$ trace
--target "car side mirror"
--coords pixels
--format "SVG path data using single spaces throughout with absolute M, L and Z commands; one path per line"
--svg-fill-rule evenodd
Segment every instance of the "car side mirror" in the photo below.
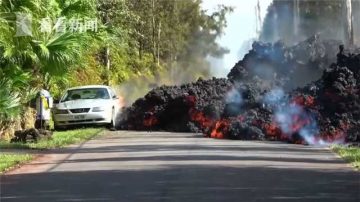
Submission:
M 115 95 L 111 98 L 116 99 L 118 99 L 118 97 L 119 96 Z
M 58 99 L 54 99 L 53 102 L 55 104 L 59 104 L 60 102 L 60 100 Z

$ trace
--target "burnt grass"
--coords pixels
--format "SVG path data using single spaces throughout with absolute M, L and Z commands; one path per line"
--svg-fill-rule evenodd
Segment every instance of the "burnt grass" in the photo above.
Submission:
M 153 89 L 142 98 L 135 101 L 132 106 L 123 108 L 118 129 L 127 130 L 161 130 L 179 132 L 200 132 L 209 137 L 248 140 L 280 140 L 295 143 L 315 143 L 341 141 L 360 142 L 360 55 L 358 49 L 344 50 L 339 41 L 331 40 L 321 40 L 316 36 L 292 46 L 288 47 L 280 42 L 272 44 L 268 43 L 254 42 L 251 50 L 230 71 L 227 78 L 214 78 L 207 80 L 200 79 L 195 82 L 178 86 L 163 86 Z M 290 114 L 287 118 L 293 121 L 289 125 L 290 130 L 284 131 L 283 123 L 276 121 L 276 105 L 282 106 L 296 106 L 301 109 L 301 114 Z M 280 101 L 272 105 L 263 101 L 275 89 L 281 89 L 285 92 Z M 311 138 L 304 136 L 304 131 L 311 134 Z

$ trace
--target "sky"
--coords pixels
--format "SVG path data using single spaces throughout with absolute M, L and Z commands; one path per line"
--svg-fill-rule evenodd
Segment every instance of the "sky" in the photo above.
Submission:
M 243 58 L 240 50 L 244 43 L 245 42 L 256 37 L 256 25 L 255 8 L 258 0 L 203 0 L 202 8 L 206 10 L 210 13 L 216 8 L 218 4 L 222 4 L 226 6 L 230 6 L 234 7 L 234 11 L 227 16 L 227 28 L 225 29 L 225 33 L 218 41 L 220 45 L 229 49 L 230 53 L 225 55 L 222 60 L 209 59 L 212 63 L 213 69 L 213 76 L 221 77 L 225 77 L 229 70 L 234 66 L 236 62 Z M 261 17 L 263 20 L 266 14 L 267 8 L 270 4 L 272 0 L 259 0 L 260 4 Z

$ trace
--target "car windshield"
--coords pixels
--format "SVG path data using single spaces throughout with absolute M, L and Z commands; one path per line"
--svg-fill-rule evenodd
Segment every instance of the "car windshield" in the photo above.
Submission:
M 84 89 L 78 89 L 68 90 L 64 96 L 62 100 L 62 102 L 71 101 L 71 100 L 88 99 L 110 99 L 109 93 L 108 92 L 106 88 L 86 88 Z

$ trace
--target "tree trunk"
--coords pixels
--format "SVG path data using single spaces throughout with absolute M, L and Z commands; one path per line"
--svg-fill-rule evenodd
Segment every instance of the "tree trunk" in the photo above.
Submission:
M 160 58 L 159 60 L 160 56 L 160 45 L 161 31 L 161 22 L 159 22 L 158 32 L 157 47 L 157 63 L 159 67 L 160 65 Z
M 352 0 L 346 0 L 346 21 L 347 19 L 346 28 L 346 32 L 348 40 L 348 45 L 351 46 L 354 44 L 354 36 L 353 25 L 353 21 Z
M 300 18 L 299 14 L 300 16 L 299 0 L 294 0 L 294 5 L 293 9 L 294 14 L 293 19 L 293 36 L 295 40 L 297 39 L 299 35 L 299 30 Z
M 111 47 L 107 46 L 106 51 L 106 56 L 105 54 L 106 62 L 106 85 L 110 85 L 110 68 L 111 64 L 110 57 L 110 48 Z
M 143 47 L 142 42 L 143 41 L 139 40 L 139 47 L 138 52 L 140 61 L 142 58 L 142 45 Z
M 152 49 L 153 61 L 155 64 L 156 60 L 156 34 L 155 17 L 155 0 L 152 0 L 152 39 L 153 45 Z

